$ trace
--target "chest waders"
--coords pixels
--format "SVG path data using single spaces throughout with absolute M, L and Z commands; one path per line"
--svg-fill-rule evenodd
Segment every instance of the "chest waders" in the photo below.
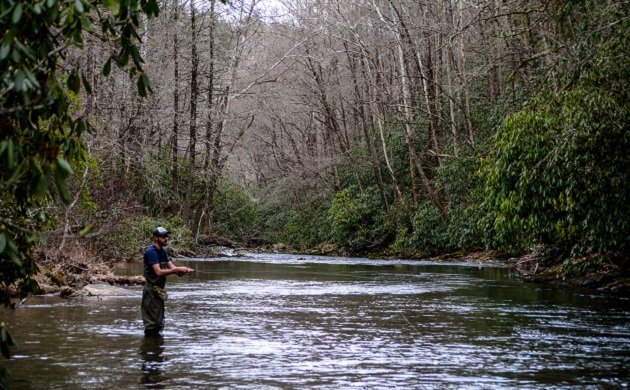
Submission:
M 164 297 L 160 296 L 157 290 L 158 288 L 165 293 L 164 290 L 147 282 L 143 290 L 143 293 L 141 309 L 145 331 L 145 335 L 156 335 L 160 333 L 164 326 Z

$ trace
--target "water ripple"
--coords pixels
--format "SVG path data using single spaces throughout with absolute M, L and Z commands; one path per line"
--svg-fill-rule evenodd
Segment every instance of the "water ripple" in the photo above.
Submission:
M 628 301 L 591 293 L 574 292 L 525 284 L 512 279 L 508 270 L 402 260 L 398 261 L 279 255 L 254 255 L 235 261 L 223 259 L 189 262 L 198 272 L 191 277 L 169 281 L 166 327 L 163 338 L 143 338 L 138 297 L 104 300 L 39 301 L 18 310 L 1 312 L 21 345 L 8 365 L 18 388 L 96 389 L 149 387 L 183 389 L 228 388 L 232 389 L 287 388 L 414 388 L 501 389 L 506 388 L 630 387 L 630 311 Z

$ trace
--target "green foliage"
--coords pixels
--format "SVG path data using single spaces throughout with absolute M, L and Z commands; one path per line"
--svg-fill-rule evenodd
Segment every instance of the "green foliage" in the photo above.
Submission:
M 338 168 L 345 189 L 338 191 L 331 205 L 328 214 L 331 231 L 331 239 L 336 245 L 354 251 L 361 251 L 374 246 L 382 246 L 390 241 L 392 234 L 396 237 L 389 250 L 414 256 L 433 254 L 458 248 L 476 246 L 480 245 L 475 204 L 478 199 L 471 197 L 480 182 L 475 173 L 480 164 L 480 160 L 472 156 L 472 150 L 462 150 L 457 158 L 444 159 L 436 172 L 436 187 L 448 205 L 448 214 L 444 217 L 430 202 L 409 210 L 400 203 L 394 203 L 394 191 L 389 176 L 385 177 L 385 193 L 390 203 L 389 212 L 384 212 L 383 200 L 377 187 L 371 184 L 375 181 L 368 157 L 358 158 L 359 153 L 355 151 L 353 155 L 357 163 L 353 165 L 343 164 Z M 408 150 L 400 131 L 393 128 L 388 137 L 388 145 L 392 145 L 390 150 L 392 164 L 404 188 L 410 186 L 409 173 Z
M 390 156 L 390 162 L 397 178 L 404 185 L 410 185 L 411 181 L 411 178 L 409 170 L 409 150 L 403 134 L 403 129 L 397 126 L 395 127 L 390 127 L 386 140 L 388 147 L 388 152 Z M 390 181 L 391 179 L 388 174 L 384 180 Z M 385 166 L 382 166 L 383 172 L 385 172 Z
M 239 240 L 246 240 L 256 235 L 259 230 L 258 225 L 258 206 L 249 193 L 242 188 L 227 180 L 220 179 L 214 197 L 213 233 Z M 151 156 L 143 166 L 143 171 L 141 177 L 141 183 L 142 203 L 148 207 L 150 215 L 158 217 L 182 208 L 178 205 L 183 201 L 172 190 L 170 171 L 171 157 L 167 154 L 159 156 Z M 193 178 L 193 199 L 205 199 L 206 186 L 202 171 L 196 171 Z M 189 172 L 187 159 L 180 159 L 180 179 L 186 183 Z
M 475 190 L 480 183 L 475 173 L 479 166 L 479 159 L 469 156 L 470 150 L 461 150 L 458 157 L 444 159 L 437 171 L 436 186 L 449 207 L 446 215 L 442 215 L 436 207 L 429 202 L 424 203 L 412 210 L 410 218 L 411 222 L 410 226 L 402 226 L 398 232 L 394 248 L 404 253 L 427 256 L 462 248 L 480 246 L 480 239 L 477 227 L 476 200 L 473 196 Z
M 448 224 L 446 233 L 448 240 L 448 247 L 452 249 L 463 248 L 478 248 L 483 247 L 482 235 L 478 227 L 478 222 L 480 218 L 476 204 L 465 208 L 454 208 L 448 211 Z
M 223 179 L 219 184 L 219 187 L 214 199 L 214 230 L 218 234 L 242 241 L 252 237 L 256 235 L 258 230 L 258 207 L 253 198 L 244 190 L 233 183 Z
M 393 231 L 392 225 L 387 215 L 383 210 L 376 190 L 369 192 L 360 192 L 356 187 L 351 186 L 336 193 L 328 212 L 331 230 L 331 239 L 337 246 L 354 251 L 361 251 L 383 243 L 389 237 Z
M 520 250 L 528 248 L 537 243 L 558 245 L 571 249 L 574 255 L 588 251 L 605 252 L 628 244 L 630 229 L 630 161 L 627 152 L 630 148 L 630 93 L 627 87 L 630 82 L 630 66 L 625 55 L 630 39 L 630 24 L 626 21 L 619 24 L 608 42 L 600 47 L 590 66 L 583 68 L 579 78 L 563 90 L 555 94 L 541 93 L 528 107 L 509 117 L 497 135 L 495 152 L 486 161 L 482 173 L 485 185 L 483 208 L 487 213 L 483 221 L 488 245 Z
M 132 229 L 133 236 L 138 242 L 145 243 L 148 245 L 153 242 L 152 236 L 153 232 L 157 226 L 164 226 L 169 230 L 170 234 L 169 245 L 177 245 L 178 248 L 183 249 L 189 248 L 193 241 L 192 232 L 185 226 L 181 216 L 171 216 L 159 218 L 144 218 L 132 225 L 133 231 Z
M 87 33 L 118 42 L 120 51 L 111 57 L 104 69 L 108 70 L 112 59 L 120 66 L 129 65 L 130 76 L 137 79 L 139 93 L 145 96 L 149 88 L 148 80 L 141 67 L 142 62 L 136 42 L 140 40 L 136 30 L 139 26 L 141 15 L 154 16 L 158 11 L 157 1 L 110 0 L 103 3 L 108 11 L 100 7 L 101 1 L 93 0 L 59 1 L 60 0 L 33 1 L 0 1 L 0 23 L 2 30 L 0 45 L 0 263 L 1 284 L 7 285 L 21 279 L 21 289 L 27 290 L 36 284 L 31 277 L 37 270 L 29 252 L 34 242 L 40 239 L 39 232 L 52 221 L 41 208 L 56 195 L 64 202 L 71 200 L 66 180 L 73 172 L 71 165 L 83 158 L 82 134 L 92 129 L 85 118 L 72 116 L 72 108 L 81 89 L 90 94 L 91 88 L 80 68 L 65 64 L 61 68 L 64 52 L 72 47 L 83 48 L 83 35 Z M 99 28 L 93 27 L 93 19 Z
M 572 258 L 564 260 L 562 267 L 562 273 L 565 278 L 582 275 L 590 271 L 594 271 L 598 269 L 602 266 L 603 262 L 603 258 L 600 256 L 591 257 L 593 256 L 576 259 L 572 259 Z
M 395 238 L 389 248 L 389 252 L 395 253 L 400 256 L 410 257 L 414 257 L 416 255 L 416 251 L 412 249 L 411 239 L 412 241 L 412 236 L 410 231 L 410 227 L 402 225 L 398 227 L 395 234 Z
M 15 346 L 15 343 L 9 332 L 8 332 L 4 323 L 0 323 L 0 353 L 2 357 L 7 359 L 10 358 L 10 352 L 9 348 Z
M 372 192 L 378 190 L 375 188 L 376 178 L 372 158 L 363 144 L 354 148 L 350 151 L 351 157 L 350 159 L 337 165 L 335 169 L 337 176 L 337 184 L 339 188 L 346 188 L 352 186 L 356 186 L 364 192 Z M 403 129 L 398 126 L 387 124 L 385 131 L 385 137 L 388 148 L 387 152 L 391 164 L 396 176 L 403 186 L 409 186 L 411 182 L 409 170 L 409 151 L 403 133 Z M 391 175 L 387 173 L 387 168 L 381 156 L 380 167 L 384 188 L 385 195 L 390 203 L 393 203 L 395 196 L 394 186 L 392 182 Z M 375 129 L 371 129 L 373 139 L 379 139 L 380 136 Z
M 480 166 L 480 159 L 471 155 L 474 151 L 466 149 L 461 151 L 457 157 L 444 159 L 437 171 L 436 186 L 449 206 L 449 209 L 465 207 L 473 203 L 474 199 L 472 198 L 474 191 L 479 185 L 479 179 L 476 173 Z
M 359 183 L 372 183 L 375 181 L 374 172 L 371 165 L 370 157 L 367 150 L 364 148 L 354 148 L 350 150 L 351 163 L 341 163 L 336 167 L 337 185 L 342 188 L 348 186 Z
M 327 213 L 330 204 L 324 200 L 314 200 L 305 204 L 299 204 L 292 202 L 288 202 L 265 207 L 260 211 L 260 226 L 263 241 L 275 243 L 284 243 L 294 248 L 301 249 L 315 248 L 318 244 L 329 241 L 330 229 Z
M 450 209 L 446 216 L 442 215 L 433 204 L 427 202 L 418 206 L 412 214 L 410 227 L 400 223 L 396 237 L 391 249 L 396 252 L 415 257 L 420 256 L 429 256 L 464 248 L 479 247 L 481 242 L 479 233 L 476 227 L 478 218 L 474 207 L 461 208 L 457 207 Z
M 437 208 L 430 203 L 423 203 L 414 214 L 412 220 L 413 232 L 411 244 L 414 249 L 426 254 L 433 254 L 445 249 L 449 246 L 447 234 L 448 220 L 442 216 Z

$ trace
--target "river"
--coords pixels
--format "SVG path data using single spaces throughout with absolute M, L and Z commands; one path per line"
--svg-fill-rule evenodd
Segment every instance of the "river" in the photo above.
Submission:
M 140 288 L 131 286 L 129 296 L 76 298 L 32 297 L 16 310 L 0 309 L 1 317 L 18 343 L 11 360 L 1 362 L 10 370 L 13 389 L 133 389 L 137 388 L 192 389 L 222 388 L 239 389 L 275 389 L 488 388 L 626 388 L 630 386 L 630 300 L 589 290 L 568 290 L 554 286 L 522 283 L 510 269 L 496 265 L 270 254 L 250 254 L 240 257 L 176 260 L 177 264 L 197 269 L 191 276 L 169 278 L 166 308 L 166 327 L 163 338 L 144 338 L 140 310 Z M 139 264 L 130 264 L 118 272 L 132 274 L 141 273 Z

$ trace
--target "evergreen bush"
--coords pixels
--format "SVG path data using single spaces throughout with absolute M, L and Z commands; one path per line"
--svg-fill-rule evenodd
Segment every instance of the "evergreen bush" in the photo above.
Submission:
M 525 250 L 539 243 L 563 247 L 576 256 L 591 252 L 601 253 L 628 246 L 630 237 L 630 142 L 630 64 L 625 53 L 630 45 L 630 24 L 627 20 L 617 25 L 608 42 L 599 48 L 595 57 L 581 67 L 578 77 L 557 93 L 549 92 L 540 93 L 535 100 L 521 111 L 508 117 L 496 137 L 496 149 L 486 161 L 481 173 L 486 185 L 482 207 L 486 213 L 483 223 L 486 243 L 491 246 L 516 250 Z
M 384 245 L 393 232 L 391 219 L 382 209 L 379 197 L 375 189 L 370 192 L 359 192 L 356 187 L 351 186 L 336 193 L 328 212 L 331 229 L 331 240 L 338 246 L 354 252 L 358 252 Z

